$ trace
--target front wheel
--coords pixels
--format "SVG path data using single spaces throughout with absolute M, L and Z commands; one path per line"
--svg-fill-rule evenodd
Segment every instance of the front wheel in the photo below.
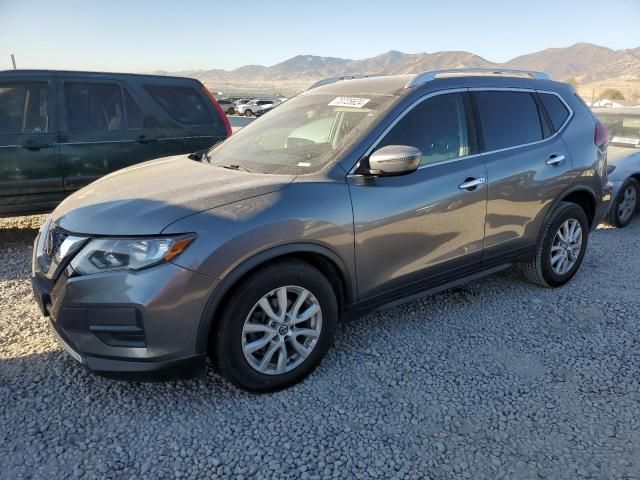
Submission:
M 249 109 L 245 111 L 245 115 L 246 117 L 250 117 L 253 116 L 253 112 Z
M 586 251 L 588 241 L 589 225 L 585 212 L 580 206 L 572 203 L 562 202 L 552 213 L 543 228 L 543 232 L 538 242 L 535 257 L 529 262 L 523 265 L 524 274 L 532 282 L 545 287 L 558 287 L 567 283 L 576 273 L 580 267 Z
M 607 223 L 618 228 L 623 228 L 629 225 L 640 204 L 640 184 L 634 178 L 629 178 L 623 185 L 615 199 L 607 216 Z
M 273 264 L 256 272 L 239 285 L 227 304 L 212 342 L 212 359 L 217 370 L 231 382 L 249 391 L 264 392 L 279 390 L 299 382 L 313 371 L 325 355 L 332 343 L 338 316 L 338 309 L 336 296 L 331 285 L 323 274 L 304 262 L 292 260 Z

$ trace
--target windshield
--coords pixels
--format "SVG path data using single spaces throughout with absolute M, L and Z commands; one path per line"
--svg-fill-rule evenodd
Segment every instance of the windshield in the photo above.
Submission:
M 397 97 L 393 96 L 364 94 L 354 97 L 340 97 L 324 94 L 305 94 L 292 98 L 232 136 L 209 153 L 209 162 L 214 165 L 230 167 L 251 172 L 281 174 L 303 174 L 315 172 L 337 158 L 340 153 L 353 142 L 386 111 Z
M 613 145 L 632 148 L 640 148 L 640 111 L 637 113 L 598 113 L 599 118 L 609 131 L 612 138 L 610 143 Z

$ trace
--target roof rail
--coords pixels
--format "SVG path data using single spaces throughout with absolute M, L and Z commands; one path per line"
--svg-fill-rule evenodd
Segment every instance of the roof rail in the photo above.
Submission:
M 310 90 L 321 86 L 330 84 L 335 83 L 339 81 L 357 79 L 368 78 L 376 75 L 366 74 L 361 75 L 354 75 L 334 77 L 329 77 L 318 81 L 312 84 L 307 90 Z
M 535 71 L 517 70 L 496 68 L 498 69 L 482 68 L 464 68 L 460 69 L 450 69 L 429 71 L 418 74 L 405 85 L 405 89 L 417 86 L 433 80 L 439 77 L 448 75 L 453 76 L 470 76 L 476 74 L 492 76 L 504 76 L 527 77 L 534 79 L 538 79 L 549 80 L 550 78 L 546 73 Z

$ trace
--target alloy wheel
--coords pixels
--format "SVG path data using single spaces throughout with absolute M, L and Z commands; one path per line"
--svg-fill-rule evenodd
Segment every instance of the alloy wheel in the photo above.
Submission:
M 322 312 L 318 300 L 305 288 L 297 286 L 284 286 L 273 290 L 262 297 L 252 308 L 244 323 L 242 333 L 242 348 L 245 359 L 254 370 L 267 375 L 278 375 L 289 372 L 299 366 L 313 351 L 320 336 L 322 325 Z
M 556 233 L 553 240 L 550 253 L 551 266 L 555 274 L 560 275 L 565 275 L 574 267 L 577 262 L 581 252 L 583 235 L 582 226 L 578 220 L 571 218 L 561 224 Z
M 621 222 L 627 222 L 633 214 L 636 207 L 637 199 L 637 193 L 636 189 L 633 185 L 629 185 L 623 193 L 621 201 L 618 203 L 617 210 L 618 216 Z

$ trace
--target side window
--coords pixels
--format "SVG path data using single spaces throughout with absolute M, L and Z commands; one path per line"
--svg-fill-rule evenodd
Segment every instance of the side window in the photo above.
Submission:
M 544 93 L 538 93 L 539 96 L 551 120 L 554 130 L 559 130 L 569 116 L 569 112 L 565 105 L 556 95 Z
M 474 93 L 478 111 L 484 143 L 484 151 L 490 151 L 535 142 L 543 139 L 542 124 L 537 105 L 532 94 L 525 92 L 503 91 L 482 91 Z
M 48 118 L 47 83 L 25 83 L 23 84 L 0 84 L 0 134 L 43 133 L 48 132 Z
M 421 165 L 458 158 L 469 154 L 468 131 L 465 112 L 465 102 L 462 93 L 452 93 L 431 97 L 418 105 L 401 119 L 389 132 L 378 145 L 378 149 L 388 145 L 405 145 L 419 148 L 422 152 L 422 158 Z
M 140 109 L 135 103 L 129 93 L 125 89 L 123 98 L 123 90 L 120 86 L 115 84 L 65 83 L 64 87 L 65 97 L 65 109 L 68 132 L 88 132 L 115 131 L 142 128 L 143 115 Z
M 124 88 L 124 95 L 125 105 L 127 116 L 127 129 L 141 129 L 143 126 L 143 116 L 142 112 L 139 107 L 135 102 L 128 91 Z
M 168 86 L 155 86 L 147 85 L 144 88 L 163 108 L 173 119 L 179 123 L 186 125 L 205 125 L 214 123 L 211 113 L 200 96 L 197 91 L 190 87 Z
M 122 130 L 126 129 L 124 111 L 120 86 L 113 84 L 97 84 L 65 83 L 64 87 L 66 104 L 65 108 L 68 130 L 72 132 L 107 131 Z

